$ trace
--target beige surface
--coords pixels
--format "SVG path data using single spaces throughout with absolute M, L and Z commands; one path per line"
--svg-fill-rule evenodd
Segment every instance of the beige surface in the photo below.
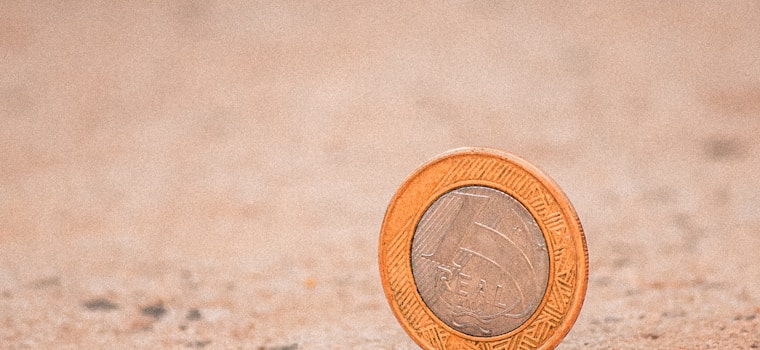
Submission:
M 190 2 L 163 6 L 76 2 L 61 4 L 0 2 L 0 343 L 11 348 L 202 348 L 327 349 L 415 349 L 385 304 L 376 265 L 377 237 L 384 210 L 395 189 L 416 166 L 446 149 L 467 145 L 498 147 L 525 157 L 555 178 L 574 203 L 587 232 L 591 269 L 587 303 L 561 349 L 715 349 L 760 347 L 760 156 L 760 5 L 757 1 L 647 4 L 606 1 L 520 3 L 500 1 L 406 3 Z

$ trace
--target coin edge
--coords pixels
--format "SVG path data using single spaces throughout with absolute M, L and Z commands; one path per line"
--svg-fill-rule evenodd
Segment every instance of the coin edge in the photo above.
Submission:
M 424 348 L 427 344 L 423 343 L 423 339 L 417 334 L 418 330 L 403 316 L 402 311 L 395 301 L 391 288 L 386 264 L 385 249 L 387 227 L 390 217 L 396 210 L 399 198 L 403 196 L 414 181 L 424 172 L 441 162 L 453 157 L 477 156 L 496 157 L 502 161 L 519 167 L 540 183 L 545 190 L 551 195 L 559 207 L 569 229 L 574 237 L 573 241 L 576 249 L 576 284 L 569 305 L 560 322 L 550 335 L 545 338 L 538 348 L 553 348 L 568 334 L 578 317 L 585 299 L 588 283 L 588 273 L 589 269 L 587 244 L 584 231 L 577 214 L 568 197 L 554 180 L 532 164 L 518 156 L 496 149 L 480 147 L 464 147 L 442 153 L 417 168 L 405 178 L 404 182 L 398 187 L 387 208 L 382 225 L 378 252 L 379 266 L 384 293 L 394 315 L 408 335 L 419 345 Z M 466 340 L 488 343 L 504 340 L 518 334 L 534 322 L 551 292 L 548 287 L 542 298 L 542 304 L 528 320 L 516 329 L 499 336 L 491 337 L 474 337 L 451 328 L 425 307 L 424 311 L 432 316 L 437 325 Z M 465 183 L 484 185 L 485 180 L 475 178 L 468 181 L 459 181 L 436 191 L 426 202 L 427 207 L 440 195 L 453 188 L 466 185 Z M 405 274 L 410 276 L 416 297 L 421 299 L 410 269 Z M 424 208 L 410 218 L 411 223 L 417 223 L 424 212 Z M 513 195 L 514 189 L 510 189 L 505 185 L 492 186 Z M 553 277 L 556 272 L 554 259 L 552 257 L 549 278 Z M 534 218 L 544 226 L 543 221 L 538 218 L 531 207 L 526 205 Z M 547 244 L 551 244 L 547 232 L 542 228 Z M 401 235 L 404 227 L 394 234 Z

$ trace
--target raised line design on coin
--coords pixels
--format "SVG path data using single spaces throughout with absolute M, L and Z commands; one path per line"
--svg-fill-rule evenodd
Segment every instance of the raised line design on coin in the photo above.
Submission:
M 448 192 L 437 199 L 421 218 L 414 233 L 411 257 L 414 280 L 421 297 L 429 309 L 447 325 L 469 335 L 482 337 L 502 335 L 518 327 L 533 314 L 542 299 L 548 281 L 549 259 L 545 239 L 535 220 L 525 207 L 508 194 L 489 187 L 477 186 L 465 186 Z
M 423 349 L 455 349 L 554 348 L 571 328 L 580 311 L 587 285 L 588 261 L 585 238 L 576 214 L 569 201 L 553 181 L 527 162 L 504 152 L 480 148 L 465 148 L 446 153 L 417 169 L 402 185 L 394 196 L 387 210 L 380 236 L 379 258 L 382 283 L 390 306 L 403 328 Z

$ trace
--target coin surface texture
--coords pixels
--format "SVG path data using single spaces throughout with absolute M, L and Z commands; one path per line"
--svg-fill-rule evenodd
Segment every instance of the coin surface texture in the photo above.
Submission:
M 511 349 L 554 348 L 568 332 L 580 312 L 587 286 L 588 262 L 585 238 L 575 211 L 563 193 L 553 181 L 527 162 L 503 152 L 480 148 L 465 148 L 446 153 L 417 169 L 398 190 L 388 207 L 381 231 L 379 255 L 382 283 L 391 308 L 404 329 L 423 349 Z

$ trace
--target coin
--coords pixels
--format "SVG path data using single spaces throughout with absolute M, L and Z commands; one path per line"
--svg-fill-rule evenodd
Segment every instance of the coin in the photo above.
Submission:
M 445 153 L 419 168 L 401 185 L 388 206 L 380 234 L 379 261 L 382 282 L 387 300 L 398 321 L 415 342 L 425 349 L 514 349 L 553 348 L 563 339 L 577 318 L 585 296 L 588 274 L 588 257 L 584 233 L 572 205 L 557 185 L 547 176 L 524 160 L 502 151 L 480 148 L 463 148 Z

